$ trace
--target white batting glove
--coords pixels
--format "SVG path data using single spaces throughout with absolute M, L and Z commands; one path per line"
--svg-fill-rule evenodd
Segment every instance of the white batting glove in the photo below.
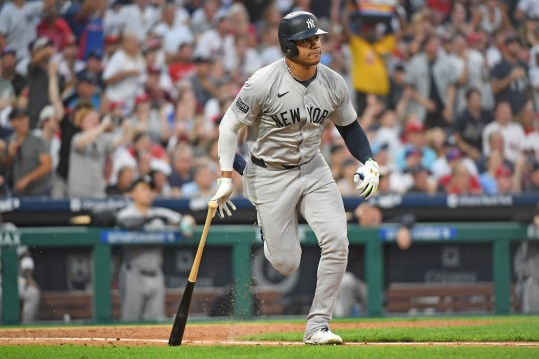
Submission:
M 231 178 L 224 178 L 224 177 L 217 180 L 219 185 L 218 189 L 215 195 L 210 199 L 218 202 L 218 206 L 217 213 L 221 219 L 225 219 L 225 212 L 229 217 L 233 215 L 231 210 L 236 210 L 235 206 L 229 199 L 233 189 L 232 180 Z
M 378 164 L 373 160 L 369 158 L 363 166 L 358 169 L 354 175 L 354 181 L 357 185 L 356 184 L 356 188 L 359 192 L 359 196 L 364 197 L 367 201 L 377 190 L 379 182 L 379 171 Z

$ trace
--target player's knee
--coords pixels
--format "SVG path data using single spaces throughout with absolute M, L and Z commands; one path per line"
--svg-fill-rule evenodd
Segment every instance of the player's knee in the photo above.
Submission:
M 322 249 L 322 254 L 326 253 L 330 253 L 334 256 L 343 258 L 348 256 L 348 247 L 349 243 L 346 235 L 339 235 L 341 236 L 336 236 L 330 240 L 325 242 L 321 249 Z
M 279 259 L 273 261 L 272 264 L 277 271 L 281 274 L 284 275 L 289 275 L 295 272 L 296 271 L 300 264 L 300 257 L 298 256 L 292 256 L 288 257 Z

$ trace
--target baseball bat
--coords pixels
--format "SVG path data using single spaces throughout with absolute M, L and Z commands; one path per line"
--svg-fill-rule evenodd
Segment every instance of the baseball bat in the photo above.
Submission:
M 185 289 L 179 306 L 177 312 L 169 339 L 168 346 L 176 346 L 181 345 L 186 324 L 194 288 L 205 244 L 211 221 L 218 206 L 217 201 L 210 201 L 208 204 L 208 211 L 205 223 L 199 244 L 191 270 L 186 287 Z

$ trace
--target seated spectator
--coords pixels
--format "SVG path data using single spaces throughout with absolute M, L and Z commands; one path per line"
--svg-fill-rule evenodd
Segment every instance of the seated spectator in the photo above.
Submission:
M 170 197 L 171 193 L 171 187 L 168 181 L 168 177 L 171 173 L 171 169 L 170 165 L 166 162 L 162 160 L 153 159 L 150 165 L 151 170 L 149 174 L 154 184 L 154 193 L 159 197 Z
M 408 171 L 412 178 L 412 186 L 408 189 L 407 193 L 420 193 L 433 194 L 437 192 L 442 192 L 443 188 L 437 184 L 436 180 L 430 176 L 430 172 L 425 168 L 420 165 L 410 168 Z
M 160 159 L 166 161 L 167 163 L 170 162 L 169 157 L 165 149 L 159 144 L 152 141 L 150 135 L 145 132 L 135 132 L 133 139 L 132 145 L 129 147 L 129 151 L 133 157 L 133 158 L 138 159 L 141 154 L 148 153 L 152 159 Z M 139 175 L 143 175 L 140 172 Z
M 406 139 L 404 147 L 398 152 L 395 159 L 398 167 L 403 171 L 406 167 L 405 159 L 407 154 L 413 149 L 419 152 L 421 159 L 421 163 L 425 168 L 430 169 L 433 163 L 436 159 L 436 154 L 433 149 L 426 145 L 426 130 L 424 125 L 420 122 L 412 117 L 407 123 L 405 129 L 405 137 Z
M 170 136 L 170 131 L 168 121 L 164 112 L 160 109 L 153 109 L 150 96 L 144 93 L 137 96 L 135 102 L 135 106 L 133 115 L 130 120 L 131 123 L 135 131 L 148 134 L 152 142 L 157 144 L 166 143 Z
M 101 105 L 101 98 L 99 94 L 96 90 L 99 83 L 99 79 L 98 75 L 88 71 L 81 71 L 76 75 L 75 91 L 69 95 L 67 97 L 64 101 L 66 104 L 67 109 L 73 110 L 79 102 L 90 103 L 95 109 L 99 109 Z
M 503 164 L 503 158 L 500 152 L 496 151 L 492 151 L 488 157 L 487 164 L 487 170 L 480 175 L 479 180 L 484 193 L 488 195 L 499 194 L 497 177 L 503 176 L 508 174 L 511 175 L 511 170 Z
M 193 169 L 193 181 L 184 184 L 181 188 L 182 198 L 186 198 L 190 199 L 195 198 L 205 202 L 207 204 L 208 200 L 212 197 L 216 188 L 216 167 L 206 159 L 200 159 Z
M 5 153 L 2 154 L 2 161 L 5 168 L 12 168 L 12 188 L 14 196 L 49 196 L 51 192 L 52 182 L 52 162 L 49 148 L 43 139 L 37 136 L 30 131 L 29 117 L 27 112 L 16 107 L 10 114 L 9 119 L 14 132 L 8 139 Z
M 465 110 L 458 115 L 454 124 L 454 136 L 458 147 L 465 155 L 476 161 L 480 159 L 483 149 L 483 131 L 486 126 L 494 120 L 491 112 L 481 108 L 481 92 L 477 89 L 471 89 L 466 92 L 466 102 L 467 106 Z
M 529 153 L 522 153 L 517 161 L 515 165 L 514 174 L 514 180 L 513 184 L 514 188 L 514 192 L 519 193 L 527 191 L 537 191 L 539 188 L 539 162 L 532 154 L 528 152 Z
M 135 179 L 135 170 L 133 166 L 129 165 L 124 165 L 117 171 L 116 180 L 114 184 L 108 184 L 105 190 L 106 195 L 110 196 L 119 195 L 125 195 L 129 194 L 130 187 Z
M 22 94 L 23 90 L 26 86 L 26 80 L 24 76 L 17 72 L 16 67 L 17 62 L 16 57 L 17 51 L 13 48 L 5 47 L 0 53 L 0 78 L 4 79 L 9 81 L 13 87 L 15 95 L 18 99 Z
M 499 132 L 503 135 L 504 141 L 504 156 L 510 161 L 514 163 L 518 158 L 521 148 L 525 142 L 525 135 L 521 125 L 518 123 L 512 122 L 512 113 L 510 104 L 507 102 L 501 102 L 496 105 L 495 115 L 495 121 L 491 122 L 484 128 L 483 135 L 483 155 L 488 156 L 491 150 L 488 139 L 493 132 Z
M 174 152 L 172 156 L 172 169 L 171 173 L 168 178 L 168 180 L 171 186 L 171 194 L 175 197 L 181 196 L 181 188 L 184 184 L 192 181 L 193 179 L 192 171 L 193 159 L 192 148 L 186 145 L 182 145 L 177 147 Z
M 463 163 L 459 161 L 453 168 L 452 173 L 449 175 L 445 176 L 440 179 L 439 184 L 444 187 L 446 193 L 451 194 L 482 194 L 482 189 L 478 179 L 474 176 L 470 174 L 469 170 L 467 168 Z
M 172 59 L 168 66 L 168 71 L 173 83 L 177 86 L 179 82 L 195 73 L 196 67 L 193 61 L 193 43 L 182 43 Z
M 354 174 L 357 170 L 358 166 L 358 162 L 353 158 L 346 158 L 341 164 L 341 168 L 342 178 L 337 181 L 337 185 L 342 196 L 345 197 L 357 195 L 356 184 L 354 181 Z
M 438 158 L 433 164 L 432 169 L 432 173 L 435 179 L 438 180 L 447 175 L 451 174 L 453 168 L 457 163 L 461 163 L 465 165 L 470 173 L 474 176 L 478 176 L 479 172 L 476 165 L 474 161 L 467 157 L 463 157 L 459 149 L 454 147 L 446 147 L 447 149 L 445 155 Z

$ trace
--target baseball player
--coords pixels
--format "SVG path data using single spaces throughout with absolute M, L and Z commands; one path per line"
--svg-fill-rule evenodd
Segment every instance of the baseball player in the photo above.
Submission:
M 162 250 L 161 246 L 127 246 L 123 248 L 123 259 L 120 271 L 120 284 L 122 304 L 121 309 L 121 320 L 135 321 L 148 320 L 159 320 L 165 318 L 165 286 L 162 268 Z M 148 175 L 135 180 L 130 189 L 130 193 L 133 203 L 119 212 L 116 217 L 117 225 L 124 229 L 130 230 L 159 231 L 168 228 L 179 228 L 184 236 L 191 236 L 195 222 L 191 215 L 182 215 L 166 208 L 151 207 L 154 197 L 154 183 Z
M 320 35 L 327 33 L 318 27 L 318 20 L 312 13 L 300 11 L 288 14 L 281 20 L 278 31 L 279 41 L 285 57 L 257 71 L 248 79 L 227 111 L 220 125 L 218 148 L 221 176 L 218 189 L 213 199 L 219 202 L 218 215 L 229 215 L 236 208 L 229 199 L 232 189 L 231 176 L 237 143 L 238 132 L 243 126 L 248 126 L 247 143 L 250 153 L 243 175 L 244 188 L 247 198 L 256 206 L 259 224 L 263 232 L 265 256 L 276 269 L 285 276 L 292 273 L 299 267 L 301 251 L 298 235 L 298 210 L 307 221 L 316 235 L 321 249 L 321 256 L 318 269 L 316 290 L 307 321 L 304 337 L 305 344 L 342 344 L 342 338 L 330 331 L 329 324 L 347 262 L 348 248 L 347 227 L 343 202 L 330 170 L 319 149 L 322 132 L 326 121 L 332 121 L 337 127 L 352 155 L 364 164 L 354 176 L 359 194 L 368 198 L 376 192 L 378 184 L 378 164 L 371 158 L 372 154 L 366 135 L 357 122 L 357 115 L 350 100 L 349 91 L 343 78 L 320 63 L 321 47 Z

